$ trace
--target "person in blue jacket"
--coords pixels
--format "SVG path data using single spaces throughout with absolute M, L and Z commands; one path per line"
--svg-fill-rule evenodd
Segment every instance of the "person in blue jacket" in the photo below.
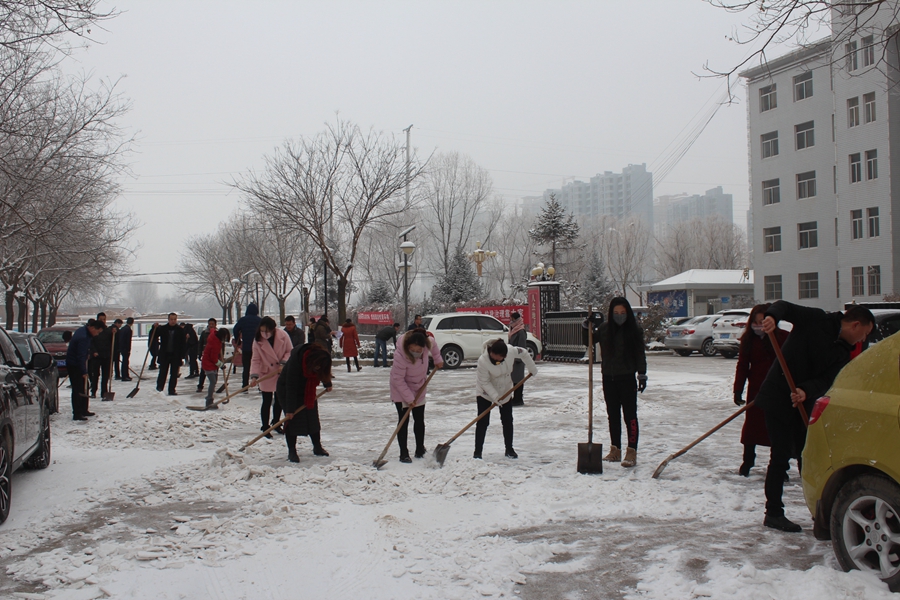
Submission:
M 233 329 L 233 336 L 241 341 L 242 365 L 242 387 L 247 387 L 249 383 L 253 344 L 261 319 L 257 305 L 251 302 L 246 308 L 245 315 L 238 320 Z
M 95 416 L 89 409 L 89 397 L 87 393 L 88 379 L 88 360 L 90 353 L 91 339 L 103 330 L 102 323 L 91 318 L 85 325 L 74 332 L 67 348 L 66 365 L 72 389 L 72 397 L 73 421 L 85 421 L 90 416 Z

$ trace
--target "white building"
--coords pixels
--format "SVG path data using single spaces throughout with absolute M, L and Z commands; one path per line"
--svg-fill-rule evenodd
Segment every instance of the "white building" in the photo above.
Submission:
M 751 231 L 756 298 L 768 300 L 783 299 L 832 310 L 851 300 L 875 300 L 894 290 L 900 262 L 896 260 L 900 230 L 892 226 L 892 215 L 900 215 L 893 205 L 900 200 L 900 171 L 894 168 L 900 158 L 900 136 L 897 132 L 900 98 L 891 86 L 899 80 L 897 49 L 884 46 L 885 26 L 892 22 L 897 0 L 879 5 L 859 5 L 832 10 L 833 33 L 848 31 L 848 23 L 855 19 L 866 26 L 849 34 L 837 34 L 743 73 L 748 88 L 748 117 L 751 187 Z
M 543 199 L 545 203 L 549 200 L 550 195 L 554 194 L 562 207 L 576 216 L 598 217 L 609 216 L 618 219 L 626 219 L 633 216 L 640 217 L 651 231 L 653 227 L 653 187 L 652 174 L 646 170 L 646 164 L 626 166 L 621 173 L 605 172 L 592 177 L 589 182 L 575 181 L 565 184 L 559 189 L 549 189 L 544 192 Z
M 677 223 L 718 216 L 729 223 L 733 223 L 733 198 L 731 194 L 725 194 L 722 186 L 708 190 L 702 195 L 697 194 L 689 195 L 685 193 L 676 195 L 665 195 L 654 199 L 654 214 L 653 218 L 654 232 L 658 238 L 664 236 L 668 228 Z

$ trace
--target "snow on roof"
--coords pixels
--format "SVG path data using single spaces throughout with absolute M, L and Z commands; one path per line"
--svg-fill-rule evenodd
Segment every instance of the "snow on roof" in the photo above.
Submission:
M 753 276 L 753 270 L 749 270 L 746 278 L 743 269 L 726 270 L 704 269 L 692 269 L 653 284 L 640 286 L 640 291 L 660 291 L 680 289 L 709 289 L 718 287 L 729 288 L 746 286 L 751 289 L 754 281 Z

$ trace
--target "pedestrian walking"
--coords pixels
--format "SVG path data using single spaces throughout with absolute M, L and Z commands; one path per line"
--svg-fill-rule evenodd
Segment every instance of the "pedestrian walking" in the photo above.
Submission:
M 772 305 L 767 303 L 754 306 L 748 318 L 747 325 L 740 339 L 738 359 L 733 389 L 735 405 L 742 406 L 747 402 L 753 402 L 772 365 L 776 360 L 776 354 L 769 338 L 764 332 L 762 326 L 766 311 Z M 746 409 L 740 440 L 743 447 L 743 460 L 738 472 L 741 476 L 748 477 L 755 463 L 756 453 L 756 446 L 771 446 L 766 428 L 764 411 L 755 404 Z M 775 332 L 778 343 L 782 345 L 788 336 L 787 332 L 777 328 Z M 745 382 L 747 386 L 746 402 L 743 397 Z
M 290 337 L 293 347 L 296 347 L 304 343 L 304 335 L 302 330 L 298 327 L 297 328 L 295 317 L 289 315 L 285 317 L 284 329 Z
M 153 336 L 152 339 L 148 339 L 148 347 L 151 358 L 150 365 L 148 366 L 148 370 L 155 370 L 158 368 L 157 359 L 159 351 L 159 336 Z M 151 328 L 151 333 L 159 329 L 159 322 L 154 322 Z
M 351 368 L 350 359 L 353 358 L 357 371 L 362 370 L 358 359 L 360 344 L 360 339 L 355 324 L 348 318 L 341 327 L 342 334 L 340 341 L 343 355 L 346 361 L 347 369 L 348 373 L 351 372 Z
M 88 363 L 90 355 L 91 340 L 103 330 L 102 325 L 98 320 L 90 319 L 86 325 L 76 329 L 68 343 L 66 358 L 66 365 L 72 391 L 71 399 L 74 421 L 84 421 L 95 413 L 89 411 L 89 398 L 87 393 L 88 383 Z
M 132 380 L 130 373 L 130 358 L 132 347 L 134 317 L 128 317 L 124 325 L 120 328 L 117 338 L 117 359 L 115 364 L 116 372 L 116 379 L 127 382 Z
M 172 396 L 177 395 L 176 386 L 182 359 L 185 355 L 186 337 L 184 330 L 178 323 L 177 313 L 169 313 L 167 324 L 156 328 L 154 337 L 159 343 L 158 357 L 159 373 L 156 388 L 158 392 L 163 392 L 168 377 L 168 395 Z
M 383 328 L 376 333 L 375 344 L 374 367 L 379 367 L 378 360 L 380 355 L 382 358 L 384 367 L 388 367 L 387 356 L 387 341 L 392 339 L 396 349 L 397 341 L 397 335 L 400 328 L 400 323 L 396 322 L 392 325 Z
M 796 407 L 802 405 L 810 413 L 816 400 L 826 392 L 839 372 L 850 360 L 855 345 L 865 339 L 874 327 L 874 317 L 869 309 L 855 305 L 844 313 L 838 312 L 827 313 L 821 309 L 802 306 L 778 300 L 766 310 L 762 326 L 765 335 L 775 331 L 780 320 L 794 325 L 783 347 L 784 359 L 796 385 L 797 392 L 793 394 L 780 364 L 774 364 L 767 374 L 755 399 L 755 404 L 764 411 L 766 427 L 771 444 L 771 454 L 765 480 L 765 526 L 787 532 L 801 532 L 802 528 L 785 517 L 782 497 L 784 478 L 789 468 L 789 460 L 805 443 L 806 427 Z
M 524 320 L 518 311 L 513 311 L 510 316 L 511 318 L 509 326 L 510 329 L 508 335 L 509 345 L 527 350 L 527 335 L 525 328 Z M 513 385 L 516 385 L 524 379 L 525 375 L 525 366 L 523 361 L 516 359 L 512 374 L 512 379 Z M 524 406 L 524 384 L 517 388 L 513 395 L 511 402 L 512 406 Z
M 218 405 L 214 405 L 213 397 L 216 388 L 218 372 L 223 365 L 224 353 L 225 344 L 230 340 L 230 332 L 226 329 L 214 329 L 211 334 L 208 334 L 201 359 L 201 367 L 203 375 L 209 382 L 209 386 L 205 401 L 206 407 L 213 409 L 218 409 Z M 201 384 L 198 388 L 198 391 L 202 391 L 202 379 Z
M 240 359 L 242 366 L 242 379 L 243 387 L 248 387 L 252 357 L 252 349 L 255 336 L 261 320 L 258 308 L 255 303 L 250 303 L 247 307 L 244 316 L 239 319 L 233 328 L 232 334 L 235 341 L 235 345 L 240 347 L 241 353 Z M 233 360 L 237 360 L 236 356 Z
M 184 326 L 186 337 L 186 358 L 189 369 L 189 373 L 185 379 L 199 378 L 198 352 L 199 346 L 199 339 L 193 324 L 187 322 Z
M 531 375 L 537 375 L 537 367 L 527 350 L 509 346 L 500 338 L 485 342 L 483 352 L 477 362 L 476 375 L 477 411 L 479 415 L 486 410 L 513 386 L 512 373 L 516 359 L 521 359 Z M 500 402 L 499 408 L 505 446 L 505 456 L 514 459 L 519 458 L 513 446 L 514 430 L 513 408 L 510 397 L 506 396 Z M 487 430 L 490 423 L 490 412 L 476 423 L 474 459 L 481 459 Z
M 329 319 L 325 316 L 322 316 L 317 322 L 314 331 L 315 343 L 319 344 L 331 354 L 332 352 L 332 341 L 334 333 L 331 328 Z
M 290 356 L 293 347 L 289 335 L 283 330 L 277 327 L 276 322 L 270 317 L 263 317 L 254 338 L 253 349 L 253 357 L 250 369 L 250 386 L 259 386 L 262 396 L 260 415 L 262 425 L 260 431 L 265 431 L 281 419 L 281 408 L 277 396 L 277 378 L 272 378 L 262 381 L 258 380 L 273 372 L 280 372 Z M 266 434 L 267 438 L 271 439 L 271 434 Z
M 215 335 L 217 330 L 217 320 L 214 318 L 209 318 L 207 326 L 198 338 L 198 352 L 201 358 L 201 364 L 202 362 L 202 357 L 205 351 L 205 347 L 208 341 L 208 338 Z M 201 365 L 198 380 L 197 392 L 202 392 L 204 387 L 205 380 L 207 379 L 205 368 Z M 230 340 L 230 332 L 227 339 Z M 224 359 L 224 350 L 222 353 Z
M 645 390 L 647 386 L 647 367 L 642 329 L 638 324 L 630 303 L 623 297 L 615 297 L 610 303 L 607 322 L 598 322 L 594 315 L 589 316 L 590 325 L 594 327 L 593 339 L 599 343 L 601 355 L 602 384 L 607 410 L 611 443 L 609 453 L 603 459 L 612 462 L 620 462 L 623 467 L 634 467 L 636 463 L 636 453 L 638 445 L 639 431 L 637 412 L 637 393 Z M 627 446 L 624 459 L 621 454 L 622 419 L 624 415 L 627 434 Z
M 418 400 L 415 399 L 426 382 L 429 358 L 433 358 L 437 369 L 443 366 L 442 359 L 435 343 L 420 331 L 408 331 L 401 336 L 396 350 L 390 374 L 390 397 L 396 408 L 398 415 L 398 422 L 402 420 L 408 408 L 413 404 L 411 419 L 407 419 L 399 430 L 396 437 L 400 452 L 400 462 L 407 463 L 412 462 L 407 445 L 409 421 L 414 420 L 415 458 L 423 458 L 427 452 L 424 444 L 425 428 L 424 416 L 426 397 L 426 391 L 422 390 Z
M 321 426 L 318 413 L 318 402 L 316 396 L 316 388 L 321 383 L 327 392 L 332 390 L 332 362 L 330 354 L 319 345 L 308 343 L 293 349 L 277 381 L 276 390 L 285 412 L 294 415 L 284 426 L 285 439 L 288 449 L 288 460 L 295 463 L 299 461 L 296 446 L 297 436 L 309 436 L 313 446 L 313 453 L 317 456 L 330 456 L 321 443 Z M 302 406 L 304 410 L 297 412 Z

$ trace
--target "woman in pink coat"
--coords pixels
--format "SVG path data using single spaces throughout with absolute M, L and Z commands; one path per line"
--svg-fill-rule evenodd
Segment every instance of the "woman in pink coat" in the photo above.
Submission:
M 254 339 L 250 371 L 250 386 L 258 385 L 262 394 L 262 403 L 260 415 L 262 424 L 261 431 L 265 431 L 280 420 L 281 408 L 275 395 L 278 377 L 271 377 L 262 382 L 258 380 L 273 372 L 281 372 L 282 367 L 290 356 L 293 346 L 289 335 L 283 330 L 278 328 L 274 320 L 270 317 L 262 317 Z M 272 414 L 271 422 L 269 420 L 270 406 Z M 272 438 L 271 434 L 267 434 L 267 438 Z M 278 433 L 282 433 L 279 427 Z
M 430 352 L 436 368 L 441 368 L 443 364 L 442 358 L 434 342 L 419 330 L 407 331 L 398 341 L 390 374 L 390 396 L 398 412 L 398 423 L 409 407 L 413 404 L 412 415 L 416 443 L 415 458 L 422 458 L 427 451 L 424 445 L 425 424 L 424 420 L 425 390 L 422 389 L 427 377 L 429 358 L 426 354 L 426 349 Z M 407 445 L 407 435 L 409 420 L 407 420 L 397 434 L 397 440 L 400 450 L 400 462 L 411 463 Z M 421 389 L 422 393 L 417 402 L 416 397 Z

